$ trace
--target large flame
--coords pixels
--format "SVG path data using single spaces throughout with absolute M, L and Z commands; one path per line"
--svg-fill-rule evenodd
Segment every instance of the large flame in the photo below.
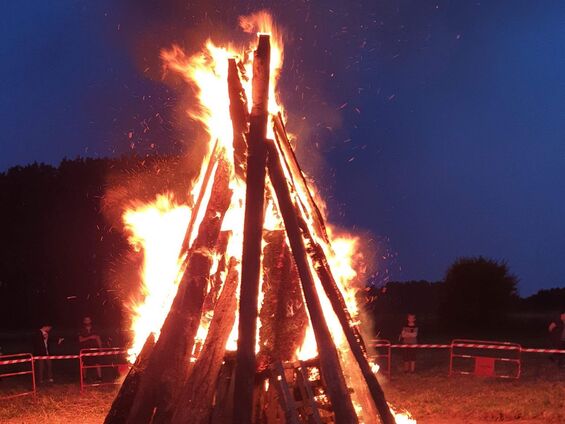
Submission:
M 191 189 L 192 206 L 176 204 L 170 195 L 160 195 L 151 203 L 134 205 L 123 213 L 124 224 L 131 234 L 130 241 L 135 249 L 143 253 L 141 301 L 132 303 L 131 327 L 134 337 L 130 352 L 133 359 L 140 351 L 147 336 L 152 332 L 157 337 L 176 292 L 183 258 L 182 245 L 190 221 L 194 221 L 194 227 L 189 235 L 190 242 L 194 239 L 205 208 L 193 209 L 201 191 L 205 194 L 202 204 L 206 204 L 209 188 L 204 187 L 206 171 L 217 153 L 231 164 L 230 187 L 233 191 L 232 201 L 223 221 L 222 231 L 230 231 L 226 254 L 237 258 L 241 256 L 245 193 L 245 183 L 235 174 L 233 160 L 233 133 L 230 116 L 228 90 L 228 59 L 236 57 L 247 76 L 241 80 L 247 99 L 251 99 L 252 63 L 250 59 L 255 40 L 243 46 L 219 46 L 208 39 L 201 51 L 189 57 L 178 45 L 160 52 L 165 69 L 180 74 L 195 90 L 198 104 L 186 110 L 189 116 L 203 125 L 208 134 L 207 149 L 200 172 Z M 359 238 L 341 233 L 335 236 L 332 226 L 327 226 L 327 236 L 313 232 L 314 239 L 323 249 L 354 321 L 358 319 L 358 307 L 352 282 L 357 276 L 358 259 L 361 255 Z M 275 116 L 283 111 L 277 93 L 277 83 L 283 64 L 283 34 L 274 24 L 270 15 L 264 11 L 239 19 L 241 28 L 250 34 L 267 33 L 271 34 L 271 75 L 269 99 L 269 113 Z M 317 290 L 333 338 L 338 349 L 345 352 L 349 349 L 339 322 L 319 281 L 316 281 Z M 309 327 L 297 357 L 301 359 L 311 358 L 318 354 L 312 327 Z M 276 207 L 271 198 L 266 206 L 265 229 L 284 228 Z M 316 214 L 307 200 L 300 203 L 306 218 L 312 225 Z M 197 337 L 203 341 L 206 337 L 210 316 L 202 318 Z M 226 348 L 235 350 L 237 339 L 237 318 Z M 305 200 L 310 196 L 301 185 L 297 185 L 297 196 Z M 313 193 L 316 203 L 325 205 L 315 189 Z M 272 121 L 268 128 L 273 131 Z
M 143 251 L 142 282 L 141 293 L 143 297 L 142 302 L 133 302 L 132 309 L 132 327 L 134 338 L 129 353 L 134 356 L 139 353 L 147 337 L 153 332 L 157 337 L 176 292 L 179 273 L 179 254 L 183 238 L 183 232 L 178 228 L 184 228 L 188 225 L 189 211 L 188 206 L 179 206 L 173 200 L 171 195 L 159 195 L 153 203 L 142 205 L 138 205 L 126 211 L 123 218 L 126 227 L 131 233 L 129 240 L 136 250 Z

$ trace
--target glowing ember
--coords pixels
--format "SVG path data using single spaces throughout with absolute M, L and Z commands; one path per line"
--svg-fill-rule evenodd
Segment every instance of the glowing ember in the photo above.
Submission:
M 417 424 L 417 422 L 407 411 L 403 412 L 398 412 L 393 406 L 389 404 L 390 409 L 393 414 L 396 423 L 399 424 Z

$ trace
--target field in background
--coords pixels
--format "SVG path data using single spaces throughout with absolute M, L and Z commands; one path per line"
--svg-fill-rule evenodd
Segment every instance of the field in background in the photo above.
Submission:
M 520 380 L 514 381 L 488 379 L 464 376 L 448 378 L 447 373 L 446 352 L 421 352 L 418 358 L 419 369 L 412 376 L 401 372 L 401 355 L 393 352 L 393 367 L 391 380 L 382 382 L 389 401 L 410 411 L 418 420 L 419 424 L 473 424 L 493 422 L 524 424 L 556 424 L 565 422 L 565 369 L 560 370 L 544 355 L 530 355 L 524 357 L 523 374 Z M 39 388 L 36 400 L 30 397 L 0 402 L 0 423 L 19 423 L 55 424 L 62 423 L 101 423 L 117 390 L 117 386 L 90 388 L 81 396 L 77 382 L 60 384 Z M 0 388 L 8 382 L 0 381 Z

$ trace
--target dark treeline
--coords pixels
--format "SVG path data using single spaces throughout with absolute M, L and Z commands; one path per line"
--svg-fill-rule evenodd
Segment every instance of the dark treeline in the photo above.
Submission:
M 375 335 L 396 342 L 407 313 L 417 314 L 423 340 L 431 342 L 447 339 L 451 337 L 464 338 L 484 338 L 522 341 L 530 339 L 534 343 L 547 341 L 547 326 L 551 320 L 557 320 L 565 305 L 565 288 L 544 289 L 528 297 L 509 296 L 509 301 L 502 301 L 500 307 L 495 303 L 490 305 L 498 314 L 489 314 L 488 303 L 483 304 L 461 299 L 461 303 L 456 299 L 450 299 L 445 281 L 432 282 L 422 281 L 390 282 L 381 288 L 373 287 L 369 292 L 369 296 L 365 311 L 372 321 Z M 475 319 L 469 326 L 462 317 L 453 318 L 453 311 L 457 317 L 457 310 L 464 310 L 466 306 L 476 309 Z M 476 293 L 480 294 L 480 289 L 476 288 Z M 445 308 L 449 303 L 452 308 Z
M 38 328 L 42 321 L 49 321 L 59 328 L 76 328 L 84 314 L 92 315 L 100 326 L 116 326 L 123 318 L 124 299 L 129 295 L 138 278 L 132 255 L 121 221 L 124 206 L 137 200 L 146 201 L 153 199 L 157 193 L 171 191 L 180 202 L 186 201 L 187 188 L 192 175 L 187 171 L 186 160 L 175 157 L 155 157 L 141 158 L 132 156 L 118 159 L 87 159 L 63 160 L 58 167 L 37 163 L 23 167 L 17 166 L 0 175 L 0 217 L 2 225 L 0 248 L 0 329 L 7 330 Z

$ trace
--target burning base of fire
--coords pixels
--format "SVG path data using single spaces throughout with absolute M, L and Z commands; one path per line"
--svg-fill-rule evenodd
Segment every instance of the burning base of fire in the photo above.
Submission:
M 203 124 L 209 133 L 208 152 L 191 189 L 192 205 L 179 205 L 167 194 L 160 195 L 153 204 L 137 205 L 123 213 L 132 244 L 143 254 L 143 302 L 133 306 L 132 328 L 135 334 L 130 353 L 135 362 L 114 403 L 105 423 L 171 422 L 176 423 L 276 423 L 281 422 L 394 423 L 412 422 L 408 416 L 391 412 L 368 359 L 365 345 L 357 327 L 358 311 L 352 282 L 359 277 L 356 260 L 361 256 L 356 236 L 336 236 L 318 205 L 324 205 L 300 168 L 284 124 L 283 111 L 276 94 L 277 80 L 283 64 L 282 36 L 265 12 L 240 19 L 243 30 L 260 36 L 241 48 L 218 47 L 209 41 L 200 53 L 188 58 L 178 46 L 161 53 L 168 70 L 180 73 L 199 92 L 199 106 L 188 113 Z

